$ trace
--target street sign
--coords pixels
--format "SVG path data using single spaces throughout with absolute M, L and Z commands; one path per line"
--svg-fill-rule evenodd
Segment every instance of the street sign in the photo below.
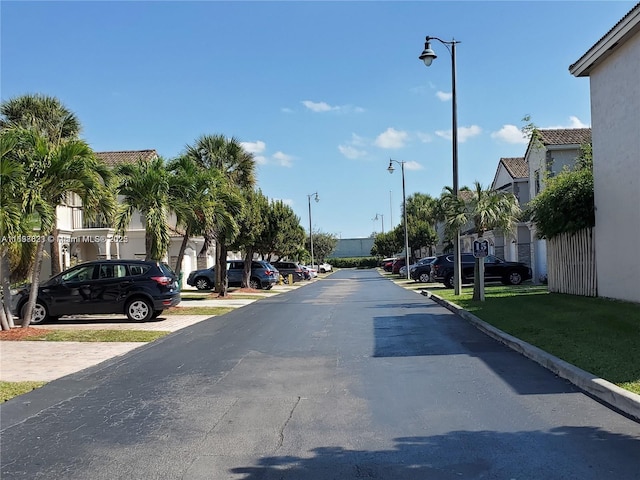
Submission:
M 489 251 L 489 244 L 488 240 L 475 240 L 473 244 L 473 253 L 474 257 L 479 258 L 483 258 L 487 256 Z

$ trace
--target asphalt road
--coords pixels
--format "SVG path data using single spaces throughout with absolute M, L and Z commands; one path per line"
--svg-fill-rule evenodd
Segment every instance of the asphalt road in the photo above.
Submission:
M 369 478 L 390 480 L 461 479 L 637 479 L 640 471 L 640 425 L 610 410 L 543 368 L 493 340 L 433 301 L 395 285 L 372 270 L 343 270 L 303 288 L 266 299 L 187 328 L 109 362 L 66 377 L 1 405 L 1 479 L 95 480 L 168 479 L 320 480 Z

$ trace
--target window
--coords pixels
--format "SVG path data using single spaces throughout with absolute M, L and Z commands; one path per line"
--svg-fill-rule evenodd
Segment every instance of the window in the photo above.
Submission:
M 534 195 L 537 195 L 540 191 L 540 171 L 539 169 L 534 171 Z
M 149 266 L 145 265 L 129 265 L 129 267 L 130 275 L 134 276 L 143 275 L 149 268 Z
M 62 276 L 62 281 L 67 282 L 81 282 L 91 280 L 93 276 L 95 265 L 86 265 L 77 268 L 68 272 Z

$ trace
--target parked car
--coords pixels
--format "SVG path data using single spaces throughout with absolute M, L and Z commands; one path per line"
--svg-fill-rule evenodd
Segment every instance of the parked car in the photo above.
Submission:
M 301 266 L 294 262 L 279 261 L 271 263 L 279 272 L 282 277 L 284 283 L 288 285 L 289 279 L 289 275 L 292 275 L 293 283 L 304 280 L 305 278 L 305 274 Z
M 147 321 L 160 315 L 164 309 L 180 304 L 181 298 L 176 275 L 166 264 L 151 261 L 133 260 L 100 260 L 82 263 L 68 269 L 52 277 L 39 285 L 37 299 L 32 313 L 31 324 L 39 324 L 56 320 L 61 316 L 87 314 L 124 314 L 132 321 Z M 15 315 L 21 318 L 24 314 L 31 287 L 27 285 L 17 291 L 12 300 Z
M 323 274 L 332 271 L 332 266 L 329 264 L 325 262 L 322 263 L 318 265 L 318 272 Z
M 395 257 L 391 258 L 386 258 L 381 261 L 380 265 L 383 269 L 384 270 L 391 273 L 392 269 L 393 262 L 395 259 Z
M 270 289 L 277 283 L 279 273 L 277 269 L 266 261 L 254 260 L 252 262 L 249 287 L 255 289 Z M 195 287 L 199 290 L 210 290 L 215 284 L 215 266 L 210 268 L 197 270 L 190 273 L 187 279 L 187 284 Z M 229 286 L 240 286 L 242 283 L 242 279 L 244 271 L 244 260 L 227 260 L 227 277 Z
M 402 266 L 406 264 L 406 261 L 404 257 L 400 258 L 396 258 L 393 262 L 392 266 L 391 271 L 394 274 L 399 274 L 399 271 Z
M 410 276 L 413 280 L 422 282 L 427 283 L 431 281 L 431 263 L 436 259 L 435 255 L 430 257 L 426 257 L 421 259 L 414 264 L 410 265 L 410 271 L 409 269 Z
M 306 266 L 304 266 L 304 268 L 308 274 L 310 279 L 315 278 L 318 276 L 318 273 L 316 268 L 308 265 Z
M 515 285 L 519 285 L 524 281 L 532 278 L 531 270 L 526 264 L 519 262 L 508 262 L 494 255 L 490 255 L 484 258 L 485 273 L 484 275 L 485 281 L 500 281 L 504 284 Z M 454 259 L 452 254 L 438 256 L 431 264 L 431 275 L 434 281 L 442 282 L 446 286 L 450 288 L 454 287 L 453 271 Z M 473 283 L 474 277 L 475 259 L 472 253 L 461 253 L 461 279 L 462 283 Z

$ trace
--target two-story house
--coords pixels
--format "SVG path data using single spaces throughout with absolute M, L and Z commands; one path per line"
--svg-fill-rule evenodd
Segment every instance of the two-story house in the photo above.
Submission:
M 588 77 L 590 82 L 591 117 L 593 133 L 593 158 L 595 217 L 595 249 L 598 296 L 640 302 L 640 255 L 638 255 L 640 235 L 640 3 L 638 3 L 576 62 L 569 67 L 570 73 L 577 77 Z
M 113 225 L 101 219 L 91 222 L 86 219 L 83 210 L 82 203 L 77 195 L 69 194 L 63 203 L 57 207 L 57 222 L 60 262 L 63 269 L 81 262 L 98 259 L 125 258 L 145 258 L 145 231 L 144 218 L 141 213 L 134 214 L 124 236 L 117 236 Z M 198 237 L 190 239 L 181 266 L 185 278 L 192 270 L 213 265 L 215 257 L 213 251 L 204 256 L 199 256 L 204 240 Z M 123 163 L 135 162 L 140 159 L 150 161 L 159 156 L 155 150 L 151 150 L 96 152 L 96 156 L 111 168 Z M 164 260 L 174 269 L 182 240 L 182 236 L 177 233 L 175 215 L 169 214 L 168 225 L 173 228 L 168 255 Z M 46 278 L 51 274 L 49 262 L 43 262 L 42 277 Z
M 574 168 L 576 160 L 579 156 L 583 145 L 591 143 L 591 128 L 578 128 L 576 129 L 543 129 L 537 130 L 537 134 L 532 135 L 527 147 L 524 159 L 528 166 L 529 199 L 533 199 L 544 189 L 545 179 L 555 176 L 565 168 Z M 538 238 L 534 222 L 528 222 L 527 226 L 530 230 L 531 246 L 531 266 L 534 281 L 539 281 L 546 277 L 547 270 L 546 240 Z

